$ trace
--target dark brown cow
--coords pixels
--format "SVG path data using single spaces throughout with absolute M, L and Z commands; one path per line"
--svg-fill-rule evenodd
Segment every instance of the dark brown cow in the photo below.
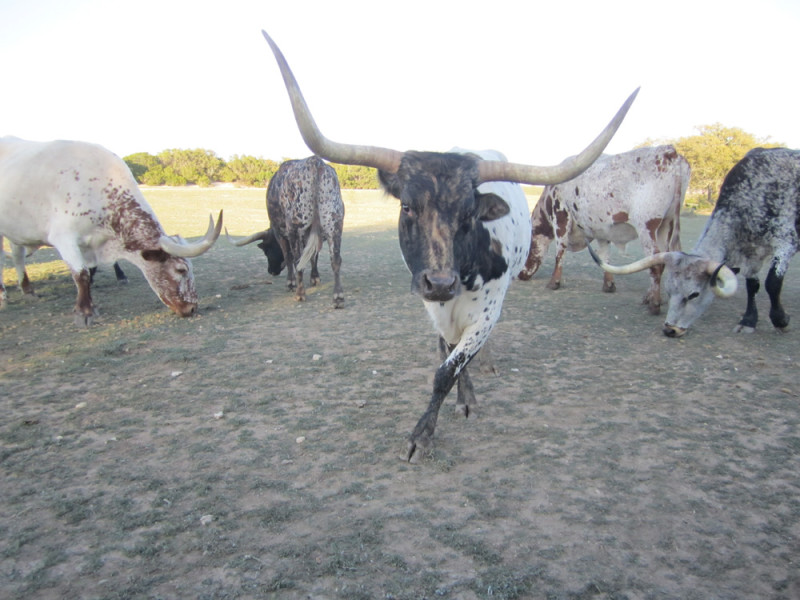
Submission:
M 468 417 L 474 410 L 475 396 L 466 366 L 485 343 L 499 317 L 506 292 L 512 278 L 521 268 L 529 246 L 530 222 L 526 200 L 518 183 L 553 184 L 576 177 L 599 156 L 620 125 L 635 96 L 631 95 L 612 121 L 594 142 L 581 153 L 553 167 L 538 167 L 507 162 L 501 153 L 494 151 L 471 152 L 460 150 L 447 153 L 425 152 L 401 152 L 385 148 L 341 144 L 325 138 L 316 126 L 296 81 L 280 50 L 266 33 L 262 32 L 270 46 L 281 70 L 299 129 L 306 143 L 314 153 L 334 162 L 377 167 L 382 187 L 401 202 L 398 228 L 401 251 L 411 275 L 411 290 L 421 297 L 439 335 L 439 345 L 443 360 L 436 372 L 429 405 L 409 437 L 407 460 L 418 460 L 431 446 L 441 404 L 457 382 L 457 410 Z

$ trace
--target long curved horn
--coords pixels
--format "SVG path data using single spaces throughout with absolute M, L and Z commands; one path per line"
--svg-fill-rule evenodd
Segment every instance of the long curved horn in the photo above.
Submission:
M 378 147 L 342 144 L 329 140 L 322 135 L 313 118 L 295 78 L 281 51 L 275 43 L 266 32 L 262 30 L 263 35 L 272 50 L 282 74 L 290 99 L 297 124 L 306 145 L 316 154 L 330 161 L 342 164 L 359 165 L 373 167 L 388 172 L 396 172 L 399 168 L 403 153 L 398 151 Z
M 641 271 L 648 268 L 659 265 L 664 264 L 666 259 L 666 253 L 658 253 L 623 266 L 614 266 L 610 265 L 601 259 L 596 253 L 590 244 L 586 245 L 594 261 L 604 270 L 613 274 L 629 274 Z
M 268 230 L 261 231 L 253 234 L 247 237 L 239 239 L 235 239 L 230 236 L 226 227 L 225 229 L 226 237 L 231 244 L 238 247 L 241 247 L 260 240 L 265 240 Z
M 479 163 L 479 178 L 481 182 L 495 181 L 506 181 L 536 185 L 554 185 L 571 179 L 579 175 L 589 167 L 601 154 L 615 134 L 621 124 L 641 88 L 637 88 L 626 100 L 606 127 L 593 142 L 577 155 L 566 158 L 558 165 L 544 167 L 497 161 L 483 161 Z
M 721 298 L 726 298 L 730 297 L 736 292 L 738 285 L 735 273 L 728 267 L 722 263 L 709 262 L 706 269 L 708 273 L 711 277 L 710 284 L 715 295 Z
M 394 150 L 371 146 L 351 145 L 334 142 L 324 137 L 317 126 L 308 108 L 298 84 L 281 51 L 268 34 L 262 30 L 263 35 L 272 50 L 281 71 L 297 123 L 304 141 L 314 153 L 333 162 L 368 166 L 392 173 L 397 172 L 404 153 Z M 638 87 L 628 98 L 608 125 L 594 141 L 578 155 L 567 158 L 558 165 L 543 167 L 498 161 L 480 161 L 479 166 L 479 182 L 506 181 L 539 185 L 557 184 L 575 177 L 584 171 L 598 158 L 617 131 L 638 93 Z
M 203 239 L 193 243 L 179 242 L 172 238 L 165 235 L 161 236 L 159 243 L 162 250 L 174 256 L 185 258 L 193 258 L 199 256 L 204 253 L 212 247 L 221 233 L 223 218 L 223 212 L 221 209 L 216 226 L 214 225 L 213 215 L 209 215 L 209 227 Z

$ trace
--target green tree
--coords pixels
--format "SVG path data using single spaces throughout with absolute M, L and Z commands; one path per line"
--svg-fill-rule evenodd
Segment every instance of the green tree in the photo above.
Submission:
M 375 189 L 379 188 L 376 169 L 372 168 L 355 165 L 331 164 L 337 174 L 341 188 L 346 189 Z
M 164 150 L 158 155 L 158 159 L 164 166 L 168 185 L 177 185 L 196 184 L 207 187 L 212 182 L 220 180 L 220 175 L 225 165 L 224 161 L 216 155 L 213 151 L 202 149 L 182 150 L 178 149 Z M 170 180 L 176 182 L 183 180 L 185 183 L 170 183 Z M 167 174 L 170 169 L 171 173 Z
M 161 166 L 159 159 L 155 156 L 145 152 L 141 152 L 130 155 L 123 158 L 130 169 L 135 178 L 138 183 L 144 183 L 143 178 L 146 172 Z
M 725 176 L 736 163 L 750 150 L 756 147 L 780 147 L 784 144 L 770 142 L 768 138 L 759 138 L 736 127 L 726 127 L 719 123 L 697 127 L 698 134 L 662 142 L 674 145 L 678 152 L 685 157 L 691 166 L 692 172 L 686 203 L 702 208 L 713 208 L 717 195 Z M 651 139 L 643 145 L 655 145 Z
M 270 179 L 277 171 L 279 167 L 279 163 L 271 160 L 245 155 L 245 156 L 234 155 L 231 160 L 227 162 L 220 174 L 220 181 L 235 182 L 245 186 L 256 187 L 266 187 Z

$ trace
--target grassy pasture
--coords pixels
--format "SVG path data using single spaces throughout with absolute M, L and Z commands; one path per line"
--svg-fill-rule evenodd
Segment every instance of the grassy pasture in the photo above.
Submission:
M 109 266 L 97 274 L 94 296 L 102 313 L 95 327 L 81 331 L 72 326 L 73 282 L 50 248 L 35 253 L 29 271 L 40 298 L 26 303 L 12 286 L 8 306 L 0 315 L 0 597 L 12 599 L 112 598 L 461 599 L 792 599 L 800 597 L 800 390 L 797 373 L 798 330 L 778 335 L 768 323 L 765 293 L 758 295 L 762 320 L 752 336 L 730 333 L 745 305 L 743 288 L 730 301 L 717 300 L 685 339 L 668 340 L 640 302 L 649 282 L 645 273 L 617 279 L 617 294 L 600 293 L 602 276 L 585 252 L 568 255 L 562 290 L 547 291 L 552 255 L 532 282 L 513 283 L 491 344 L 498 375 L 473 371 L 480 414 L 469 422 L 454 416 L 450 397 L 441 410 L 433 458 L 413 466 L 401 460 L 406 438 L 426 406 L 436 362 L 435 340 L 420 301 L 412 296 L 395 237 L 397 202 L 376 192 L 347 193 L 342 275 L 347 307 L 331 309 L 332 281 L 326 248 L 320 260 L 322 284 L 297 305 L 281 279 L 269 277 L 260 249 L 231 247 L 224 239 L 193 263 L 200 300 L 200 316 L 180 320 L 163 307 L 134 267 L 124 264 L 131 283 L 119 287 Z M 144 189 L 167 232 L 192 237 L 204 233 L 208 214 L 223 209 L 230 234 L 243 235 L 267 226 L 263 189 Z M 796 263 L 784 283 L 786 311 L 800 319 L 800 281 Z M 706 218 L 683 218 L 683 247 L 691 248 Z M 634 242 L 625 257 L 612 252 L 614 263 L 641 256 Z

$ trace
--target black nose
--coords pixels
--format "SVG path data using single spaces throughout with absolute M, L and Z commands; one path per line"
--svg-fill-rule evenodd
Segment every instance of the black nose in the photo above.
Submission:
M 431 301 L 444 302 L 452 299 L 457 295 L 459 279 L 454 272 L 440 271 L 425 271 L 422 275 L 421 280 L 422 294 L 425 300 Z
M 676 337 L 676 331 L 670 326 L 664 326 L 663 331 L 664 335 L 668 337 Z

